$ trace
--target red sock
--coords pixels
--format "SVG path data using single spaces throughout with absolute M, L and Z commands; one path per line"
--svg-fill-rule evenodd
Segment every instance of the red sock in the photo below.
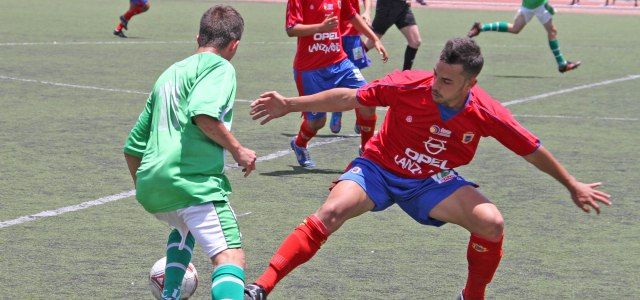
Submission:
M 136 6 L 130 9 L 123 15 L 126 20 L 129 21 L 133 16 L 141 13 L 142 12 L 140 7 Z
M 122 30 L 124 27 L 125 26 L 121 23 L 118 23 L 118 24 L 115 29 L 115 31 L 122 31 Z
M 306 148 L 309 141 L 310 140 L 317 134 L 317 131 L 313 131 L 309 128 L 307 119 L 303 119 L 303 121 L 300 127 L 300 129 L 295 142 L 297 146 L 301 147 Z
M 360 127 L 361 142 L 361 146 L 363 150 L 368 141 L 373 135 L 375 131 L 375 127 L 377 119 L 377 115 L 369 116 L 365 117 L 361 115 L 356 108 L 356 124 Z
M 315 215 L 311 215 L 306 218 L 304 222 L 295 228 L 295 229 L 283 242 L 269 262 L 269 266 L 261 276 L 256 281 L 257 284 L 264 288 L 267 294 L 271 292 L 277 283 L 291 271 L 298 266 L 308 261 L 316 253 L 323 243 L 327 240 L 329 233 L 325 225 Z
M 485 288 L 490 283 L 502 257 L 502 247 L 503 237 L 497 242 L 489 241 L 472 233 L 470 239 L 467 250 L 468 270 L 468 277 L 463 294 L 465 300 L 469 300 L 484 299 Z

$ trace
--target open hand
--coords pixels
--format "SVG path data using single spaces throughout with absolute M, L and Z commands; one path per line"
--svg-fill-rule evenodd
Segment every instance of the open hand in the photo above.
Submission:
M 288 112 L 286 108 L 286 102 L 284 97 L 275 91 L 269 91 L 261 94 L 259 99 L 254 100 L 251 104 L 251 109 L 250 114 L 253 120 L 255 120 L 265 117 L 259 124 L 263 125 L 269 122 L 270 120 L 286 115 Z
M 573 202 L 586 213 L 589 213 L 592 207 L 598 215 L 600 212 L 600 207 L 598 203 L 599 202 L 603 203 L 610 207 L 611 204 L 610 195 L 602 191 L 595 189 L 603 184 L 601 182 L 586 184 L 578 181 L 575 191 L 571 194 Z

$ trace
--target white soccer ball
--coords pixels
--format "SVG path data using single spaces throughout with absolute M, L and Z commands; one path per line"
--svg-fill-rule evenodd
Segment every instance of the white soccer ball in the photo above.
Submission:
M 165 268 L 166 262 L 166 256 L 156 261 L 151 269 L 149 275 L 149 285 L 153 296 L 157 299 L 162 299 L 162 291 L 164 287 Z M 191 263 L 189 263 L 181 286 L 181 299 L 187 299 L 193 295 L 198 285 L 198 275 L 195 266 Z

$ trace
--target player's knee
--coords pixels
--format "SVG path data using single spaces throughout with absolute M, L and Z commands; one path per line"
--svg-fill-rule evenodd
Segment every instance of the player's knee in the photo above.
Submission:
M 146 4 L 139 6 L 139 8 L 141 12 L 145 12 L 149 10 L 150 6 L 149 3 L 146 3 Z
M 503 235 L 504 231 L 504 220 L 501 215 L 502 214 L 497 213 L 490 216 L 487 216 L 483 222 L 482 226 L 480 226 L 478 234 L 490 238 L 497 238 Z
M 315 132 L 319 130 L 325 126 L 326 122 L 326 118 L 327 117 L 313 120 L 308 120 L 306 123 L 307 129 L 308 129 Z
M 511 32 L 511 33 L 515 34 L 519 34 L 522 31 L 523 27 L 519 27 L 516 26 L 512 27 Z
M 343 209 L 342 210 L 338 204 L 334 202 L 324 203 L 317 212 L 316 214 L 321 221 L 323 222 L 330 232 L 333 232 L 339 228 L 346 220 L 346 215 Z
M 548 39 L 551 40 L 555 40 L 557 37 L 557 30 L 554 28 L 552 29 L 548 32 Z
M 408 42 L 408 44 L 411 48 L 418 49 L 420 47 L 421 43 L 422 42 L 420 38 L 416 39 L 415 39 Z

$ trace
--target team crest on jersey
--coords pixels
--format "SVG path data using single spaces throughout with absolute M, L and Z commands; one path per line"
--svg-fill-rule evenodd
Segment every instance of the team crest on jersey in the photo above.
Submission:
M 360 167 L 356 167 L 358 166 L 352 168 L 348 171 L 355 174 L 358 174 L 362 172 Z
M 443 151 L 446 150 L 445 143 L 446 145 L 446 141 L 441 140 L 431 137 L 430 136 L 428 140 L 423 142 L 425 146 L 425 148 L 430 154 L 434 155 L 438 154 Z
M 407 116 L 405 120 L 407 121 L 405 122 L 411 123 L 413 119 L 411 115 Z
M 447 138 L 451 136 L 451 131 L 447 129 L 443 128 L 440 127 L 436 125 L 432 125 L 430 128 L 430 132 L 433 134 L 439 135 L 440 136 L 447 137 Z
M 475 251 L 480 252 L 487 252 L 488 250 L 487 248 L 481 245 L 476 243 L 472 243 L 472 247 Z
M 472 132 L 466 132 L 468 133 L 464 133 L 462 138 L 462 142 L 466 144 L 472 141 L 473 139 L 475 134 Z
M 324 9 L 325 11 L 329 11 L 334 9 L 333 3 L 324 3 Z
M 315 7 L 312 3 L 309 7 L 310 10 L 314 10 Z

